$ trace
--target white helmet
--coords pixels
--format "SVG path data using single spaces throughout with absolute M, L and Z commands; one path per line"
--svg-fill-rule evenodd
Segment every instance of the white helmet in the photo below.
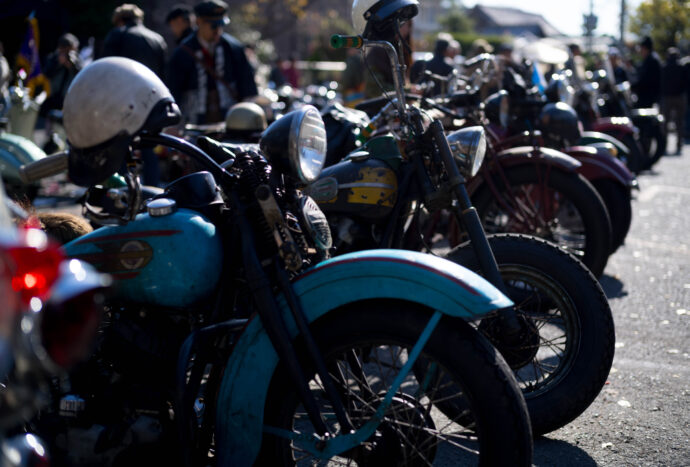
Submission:
M 352 23 L 356 33 L 369 39 L 370 34 L 383 30 L 395 20 L 406 21 L 417 15 L 419 2 L 416 0 L 354 0 L 352 6 Z
M 101 181 L 119 169 L 128 153 L 131 139 L 142 130 L 157 131 L 180 120 L 180 112 L 170 92 L 154 72 L 139 62 L 124 57 L 108 57 L 94 61 L 78 73 L 68 89 L 63 105 L 63 123 L 71 148 L 69 169 L 70 177 L 75 183 L 87 185 Z

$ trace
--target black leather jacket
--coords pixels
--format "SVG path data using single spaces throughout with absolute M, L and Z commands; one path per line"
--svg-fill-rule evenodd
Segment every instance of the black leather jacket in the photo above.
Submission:
M 110 31 L 106 37 L 103 45 L 102 56 L 120 56 L 132 59 L 143 64 L 152 70 L 162 79 L 164 78 L 165 66 L 165 58 L 167 49 L 167 45 L 161 35 L 145 27 L 142 23 L 130 22 L 124 26 L 116 28 Z

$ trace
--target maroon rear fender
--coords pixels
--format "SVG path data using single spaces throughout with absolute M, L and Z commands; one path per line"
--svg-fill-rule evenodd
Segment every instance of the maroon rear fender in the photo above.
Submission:
M 616 134 L 622 135 L 635 133 L 636 128 L 631 119 L 627 117 L 608 117 L 597 119 L 592 125 L 590 130 L 609 134 L 617 138 Z
M 611 179 L 621 184 L 627 188 L 631 188 L 636 185 L 636 179 L 633 173 L 618 159 L 614 157 L 604 148 L 597 148 L 589 146 L 576 146 L 565 149 L 564 152 L 579 161 L 581 165 L 576 171 L 591 182 L 600 179 Z
M 469 193 L 472 193 L 483 183 L 485 170 L 489 170 L 494 175 L 499 175 L 495 164 L 499 164 L 503 170 L 522 165 L 540 163 L 563 170 L 565 172 L 577 173 L 582 164 L 574 158 L 560 151 L 551 148 L 528 146 L 520 146 L 511 148 L 498 152 L 490 164 L 483 166 L 479 173 L 474 177 L 469 180 L 467 186 Z

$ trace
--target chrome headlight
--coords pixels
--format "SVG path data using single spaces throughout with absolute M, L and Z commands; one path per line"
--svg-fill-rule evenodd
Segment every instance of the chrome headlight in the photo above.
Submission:
M 486 117 L 493 123 L 498 123 L 503 127 L 508 127 L 510 118 L 509 111 L 509 97 L 507 91 L 502 90 L 489 96 L 488 96 L 484 102 L 484 108 Z
M 310 197 L 305 195 L 300 198 L 300 204 L 302 212 L 302 216 L 305 222 L 307 231 L 318 248 L 323 251 L 329 250 L 332 246 L 332 237 L 330 228 L 326 216 L 315 201 Z
M 260 143 L 260 147 L 274 168 L 286 175 L 290 175 L 303 183 L 309 183 L 317 179 L 324 165 L 326 156 L 326 132 L 324 123 L 317 109 L 309 104 L 285 115 L 274 122 L 264 131 Z
M 458 130 L 449 134 L 447 137 L 451 150 L 461 172 L 464 176 L 469 177 L 476 175 L 483 161 L 486 151 L 486 138 L 484 130 L 481 126 L 475 126 Z
M 293 119 L 290 130 L 289 143 L 289 155 L 291 166 L 301 181 L 308 183 L 317 179 L 323 168 L 326 156 L 326 132 L 323 120 L 317 109 L 312 106 L 305 106 L 297 117 Z

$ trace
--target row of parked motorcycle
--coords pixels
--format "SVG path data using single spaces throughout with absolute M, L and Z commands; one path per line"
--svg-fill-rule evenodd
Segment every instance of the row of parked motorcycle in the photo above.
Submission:
M 417 2 L 411 0 L 369 17 L 362 36 L 333 36 L 333 47 L 382 48 L 390 57 L 396 89 L 387 96 L 363 103 L 358 111 L 334 104 L 318 109 L 302 100 L 268 126 L 256 106 L 240 103 L 221 127 L 188 127 L 183 139 L 161 131 L 179 121 L 179 110 L 166 87 L 150 70 L 131 60 L 113 57 L 95 61 L 78 74 L 65 99 L 63 122 L 70 145 L 67 151 L 25 164 L 17 173 L 28 184 L 65 171 L 72 182 L 89 188 L 80 202 L 94 229 L 56 249 L 35 229 L 15 230 L 2 241 L 3 281 L 15 301 L 6 322 L 3 436 L 28 455 L 49 454 L 56 465 L 116 465 L 141 461 L 193 465 L 306 465 L 321 464 L 422 465 L 530 465 L 533 436 L 556 430 L 582 414 L 604 385 L 613 361 L 615 336 L 610 306 L 598 281 L 609 255 L 624 241 L 631 219 L 630 198 L 639 164 L 653 159 L 631 117 L 614 117 L 597 129 L 629 135 L 636 144 L 601 133 L 582 131 L 579 116 L 565 101 L 578 93 L 613 92 L 595 81 L 573 94 L 565 72 L 541 95 L 516 71 L 498 67 L 493 56 L 479 55 L 446 93 L 407 94 L 396 47 L 377 38 L 377 30 L 396 26 L 417 14 Z M 187 174 L 162 188 L 140 186 L 138 148 L 165 147 L 190 160 Z M 124 84 L 95 99 L 105 73 Z M 118 128 L 97 117 L 103 115 L 132 115 Z M 498 77 L 503 90 L 487 90 Z

